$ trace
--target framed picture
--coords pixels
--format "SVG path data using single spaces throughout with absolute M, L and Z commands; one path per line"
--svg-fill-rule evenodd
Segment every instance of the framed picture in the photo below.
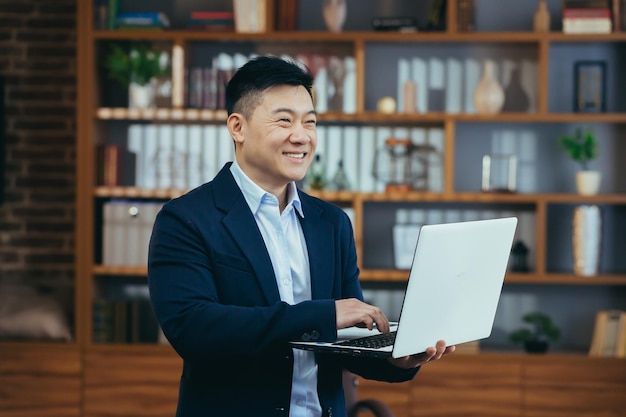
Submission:
M 606 62 L 602 61 L 577 61 L 574 65 L 574 112 L 606 112 Z

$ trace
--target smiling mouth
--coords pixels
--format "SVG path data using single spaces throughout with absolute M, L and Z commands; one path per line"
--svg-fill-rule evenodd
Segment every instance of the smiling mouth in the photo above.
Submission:
M 306 153 L 284 153 L 284 155 L 289 157 L 298 159 L 302 159 L 305 157 Z

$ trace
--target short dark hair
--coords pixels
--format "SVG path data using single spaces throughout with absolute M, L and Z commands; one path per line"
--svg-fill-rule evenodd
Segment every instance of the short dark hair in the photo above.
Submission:
M 242 113 L 246 117 L 250 117 L 253 110 L 260 102 L 262 92 L 271 87 L 282 85 L 304 86 L 308 92 L 312 96 L 313 77 L 311 73 L 294 62 L 289 61 L 273 56 L 260 56 L 252 59 L 238 69 L 226 86 L 225 96 L 228 115 L 234 112 Z

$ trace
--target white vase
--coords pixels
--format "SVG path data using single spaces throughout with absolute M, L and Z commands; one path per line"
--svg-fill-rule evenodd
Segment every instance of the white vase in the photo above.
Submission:
M 474 103 L 477 113 L 482 114 L 494 114 L 500 112 L 504 103 L 504 90 L 495 77 L 494 72 L 494 65 L 493 61 L 487 60 L 484 64 L 482 77 L 479 82 L 474 92 Z
M 341 32 L 346 18 L 347 8 L 346 0 L 324 0 L 323 5 L 323 15 L 325 23 L 327 27 L 330 32 Z
M 144 85 L 140 85 L 136 83 L 131 82 L 129 86 L 129 108 L 136 109 L 146 109 L 154 107 L 154 102 L 155 92 L 154 87 L 152 82 Z
M 602 233 L 602 222 L 600 208 L 595 205 L 581 205 L 574 209 L 572 229 L 572 243 L 574 266 L 574 274 L 582 276 L 593 276 L 598 274 L 600 262 Z
M 576 174 L 576 184 L 577 190 L 580 195 L 594 195 L 598 193 L 599 188 L 601 180 L 601 172 L 595 171 L 586 170 L 584 171 L 578 171 Z

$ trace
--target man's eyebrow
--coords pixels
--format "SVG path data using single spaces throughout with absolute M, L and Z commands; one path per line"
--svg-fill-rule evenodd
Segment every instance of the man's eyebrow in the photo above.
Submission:
M 278 108 L 274 110 L 273 109 L 272 113 L 275 114 L 279 113 L 284 112 L 291 114 L 295 114 L 296 113 L 293 109 L 289 108 Z M 306 113 L 308 115 L 317 115 L 316 111 L 313 109 Z

